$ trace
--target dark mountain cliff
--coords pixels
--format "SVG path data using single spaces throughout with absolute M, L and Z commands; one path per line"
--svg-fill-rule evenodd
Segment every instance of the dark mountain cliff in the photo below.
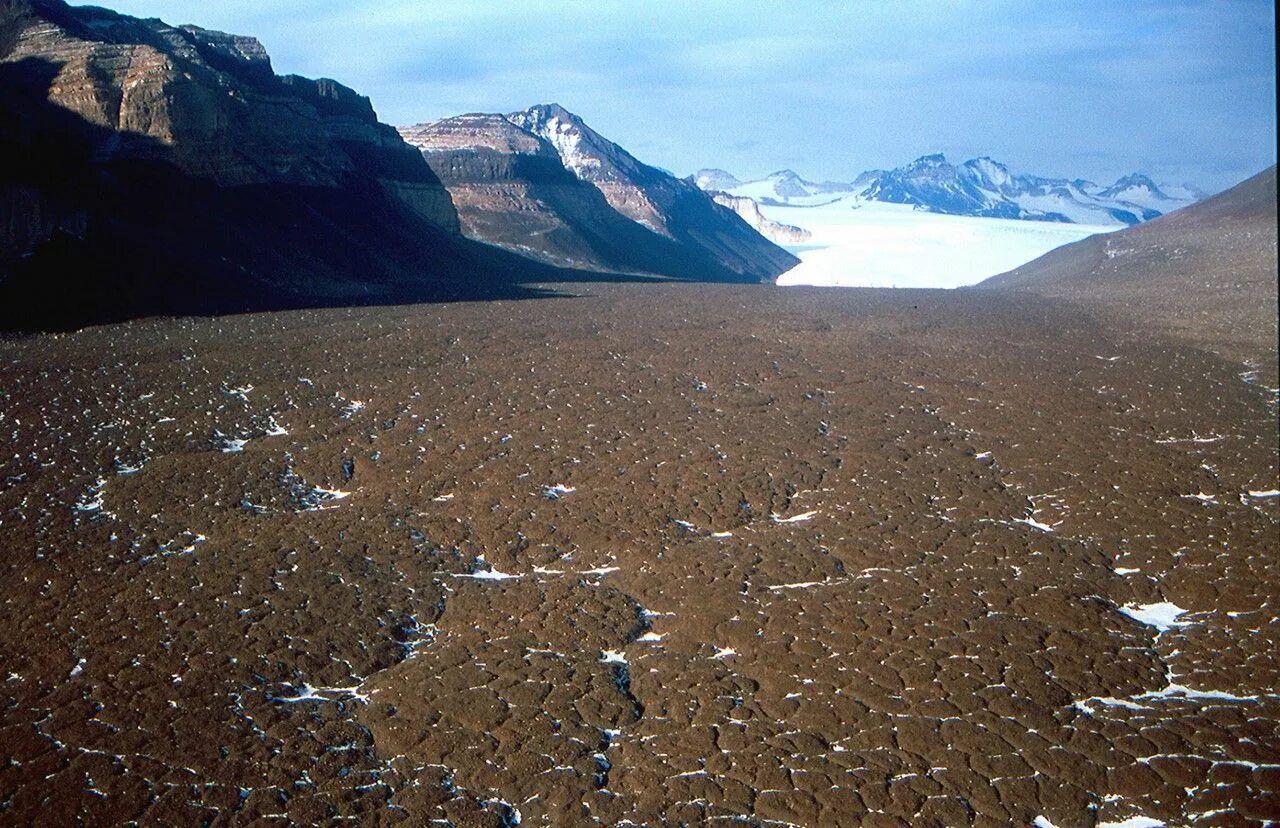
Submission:
M 70 327 L 158 313 L 201 313 L 500 293 L 518 295 L 505 264 L 457 236 L 457 216 L 447 192 L 417 153 L 377 119 L 367 99 L 333 81 L 275 76 L 264 50 L 252 39 L 133 18 L 90 7 L 71 7 L 57 0 L 6 0 L 0 6 L 0 323 L 7 327 Z
M 452 197 L 420 152 L 377 118 L 369 99 L 333 80 L 276 75 L 264 48 L 252 38 L 128 17 L 105 9 L 71 6 L 59 0 L 0 0 L 0 328 L 66 328 L 155 314 L 221 313 L 312 306 L 542 295 L 525 284 L 618 277 L 589 271 L 653 273 L 694 280 L 759 281 L 787 266 L 786 254 L 764 242 L 733 245 L 749 228 L 678 224 L 661 255 L 604 267 L 605 257 L 536 260 L 464 238 Z M 573 198 L 582 200 L 585 186 L 541 138 L 525 135 L 541 149 L 506 160 L 498 150 L 468 158 L 462 177 L 527 177 L 541 186 L 578 188 Z M 620 217 L 594 189 L 594 202 L 577 212 L 587 249 L 644 247 L 652 233 Z M 712 253 L 689 255 L 694 238 Z M 547 263 L 576 265 L 571 272 Z

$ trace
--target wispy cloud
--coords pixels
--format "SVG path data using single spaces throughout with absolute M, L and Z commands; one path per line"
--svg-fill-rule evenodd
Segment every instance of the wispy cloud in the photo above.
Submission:
M 1147 0 L 1028 4 L 1020 0 L 866 0 L 846 3 L 715 0 L 684 4 L 655 0 L 524 0 L 518 4 L 475 0 L 366 0 L 224 0 L 216 4 L 190 0 L 96 0 L 121 11 L 258 35 L 281 70 L 334 77 L 370 95 L 383 118 L 402 124 L 468 111 L 505 111 L 557 99 L 653 163 L 684 172 L 711 163 L 751 175 L 790 165 L 818 178 L 849 178 L 864 168 L 899 164 L 925 151 L 986 152 L 1032 171 L 1107 179 L 1134 168 L 1211 187 L 1224 186 L 1276 160 L 1274 6 L 1264 0 Z

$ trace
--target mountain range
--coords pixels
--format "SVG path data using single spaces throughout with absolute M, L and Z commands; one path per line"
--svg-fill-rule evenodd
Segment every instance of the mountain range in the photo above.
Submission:
M 931 154 L 892 170 L 873 170 L 862 173 L 853 182 L 810 182 L 791 170 L 781 170 L 759 180 L 745 182 L 720 169 L 702 169 L 689 178 L 701 188 L 753 199 L 765 205 L 814 206 L 845 198 L 911 205 L 921 210 L 954 215 L 1122 226 L 1139 224 L 1198 200 L 1204 195 L 1188 187 L 1162 188 L 1145 175 L 1133 173 L 1106 187 L 1083 179 L 1070 180 L 1012 173 L 1004 164 L 984 156 L 953 165 L 941 154 Z
M 66 328 L 155 314 L 221 313 L 296 307 L 542 295 L 545 291 L 528 285 L 601 278 L 600 271 L 702 281 L 771 281 L 795 261 L 701 191 L 644 165 L 551 107 L 530 109 L 512 129 L 565 153 L 533 155 L 595 188 L 610 218 L 585 229 L 599 248 L 659 250 L 642 256 L 544 257 L 502 249 L 467 238 L 452 195 L 419 151 L 377 118 L 369 99 L 333 80 L 277 75 L 261 43 L 248 38 L 52 0 L 1 0 L 0 5 L 0 327 Z
M 401 135 L 419 150 L 451 195 L 461 217 L 463 231 L 472 238 L 560 266 L 611 271 L 733 281 L 771 281 L 798 262 L 793 256 L 763 238 L 732 210 L 716 203 L 706 192 L 659 169 L 643 163 L 560 105 L 548 104 L 509 114 L 468 114 L 400 129 Z

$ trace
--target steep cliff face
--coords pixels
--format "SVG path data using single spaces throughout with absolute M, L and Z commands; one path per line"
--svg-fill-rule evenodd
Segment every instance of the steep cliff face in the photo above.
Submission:
M 430 187 L 444 191 L 391 127 L 379 123 L 368 99 L 334 81 L 275 76 L 265 50 L 255 39 L 210 31 L 193 26 L 174 27 L 157 20 L 140 20 L 93 7 L 71 7 L 58 0 L 7 0 L 1 21 L 0 60 L 10 63 L 37 58 L 57 68 L 47 88 L 47 100 L 106 130 L 105 139 L 94 150 L 96 160 L 160 160 L 224 186 L 267 184 L 334 187 L 348 183 L 353 176 L 368 176 L 417 194 Z M 430 208 L 420 200 L 412 204 L 445 229 L 457 229 L 456 218 L 438 197 Z
M 718 204 L 732 210 L 754 229 L 767 239 L 777 244 L 795 245 L 809 241 L 812 236 L 811 232 L 803 228 L 771 220 L 764 216 L 755 200 L 747 197 L 737 196 L 722 192 L 710 192 L 712 199 Z
M 368 99 L 334 81 L 275 76 L 262 45 L 249 38 L 137 19 L 90 7 L 71 7 L 58 0 L 0 0 L 0 309 L 6 326 L 62 327 L 153 313 L 199 313 L 319 304 L 524 294 L 514 285 L 527 275 L 528 264 L 463 240 L 451 198 L 422 156 L 377 118 Z
M 421 149 L 429 164 L 449 189 L 460 212 L 464 231 L 471 237 L 547 261 L 575 267 L 693 279 L 758 282 L 771 280 L 797 263 L 793 257 L 761 236 L 733 211 L 720 206 L 694 186 L 644 164 L 559 106 L 549 104 L 511 115 L 469 114 L 400 130 L 405 139 Z

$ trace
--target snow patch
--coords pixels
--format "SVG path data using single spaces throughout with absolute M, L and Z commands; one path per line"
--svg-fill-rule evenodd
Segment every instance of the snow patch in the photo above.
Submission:
M 360 692 L 361 685 L 356 685 L 349 687 L 314 687 L 304 682 L 303 685 L 285 685 L 294 692 L 285 695 L 277 694 L 267 694 L 268 700 L 284 704 L 296 704 L 308 702 L 333 702 L 351 699 L 367 705 L 370 695 Z
M 1187 626 L 1190 622 L 1179 621 L 1180 616 L 1189 612 L 1170 602 L 1159 602 L 1144 605 L 1130 604 L 1118 608 L 1119 612 L 1142 624 L 1156 628 L 1159 632 L 1163 633 L 1177 627 Z
M 1054 532 L 1053 526 L 1037 521 L 1033 517 L 1015 519 L 1011 522 L 1029 526 L 1043 532 L 1050 533 Z
M 551 486 L 544 486 L 541 492 L 542 496 L 550 500 L 558 500 L 570 494 L 576 493 L 576 487 L 572 487 L 561 484 L 556 484 Z
M 810 511 L 784 518 L 776 514 L 771 514 L 771 518 L 774 523 L 781 524 L 804 522 L 809 521 L 819 513 L 816 511 Z
M 453 578 L 492 581 L 496 581 L 515 580 L 524 577 L 520 575 L 505 573 L 492 568 L 487 570 L 482 570 L 471 573 L 454 573 Z
M 319 487 L 312 487 L 309 493 L 314 504 L 305 507 L 304 511 L 320 511 L 335 508 L 332 502 L 343 500 L 350 496 L 350 492 L 327 489 Z

